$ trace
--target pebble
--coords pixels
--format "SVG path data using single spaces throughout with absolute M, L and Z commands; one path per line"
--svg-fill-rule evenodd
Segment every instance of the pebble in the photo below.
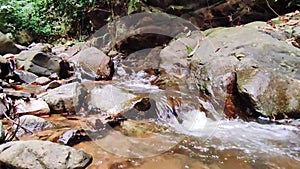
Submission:
M 50 79 L 46 77 L 39 77 L 34 81 L 38 84 L 41 85 L 45 85 L 49 83 L 50 81 L 51 83 L 51 79 Z

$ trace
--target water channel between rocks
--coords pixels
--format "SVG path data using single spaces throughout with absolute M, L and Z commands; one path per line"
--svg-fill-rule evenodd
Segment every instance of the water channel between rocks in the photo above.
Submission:
M 86 81 L 86 86 L 92 90 L 96 90 L 96 96 L 102 97 L 104 93 L 102 89 L 108 87 L 112 100 L 107 96 L 107 100 L 112 102 L 109 108 L 118 111 L 125 112 L 125 116 L 130 120 L 124 121 L 121 128 L 111 128 L 103 132 L 89 135 L 92 140 L 79 143 L 73 147 L 83 150 L 93 156 L 93 163 L 88 168 L 135 168 L 148 169 L 157 167 L 164 168 L 180 169 L 185 168 L 258 168 L 296 168 L 300 166 L 300 138 L 299 121 L 291 120 L 288 125 L 266 124 L 261 124 L 254 122 L 246 122 L 242 120 L 227 120 L 217 113 L 207 114 L 203 114 L 197 104 L 205 105 L 205 101 L 201 101 L 199 97 L 193 94 L 193 89 L 186 90 L 174 91 L 168 92 L 150 84 L 151 77 L 145 78 L 143 71 L 128 77 L 125 82 L 119 82 L 112 85 L 96 85 Z M 104 119 L 106 116 L 100 113 L 90 114 L 92 115 L 76 116 L 68 119 L 60 116 L 54 115 L 46 120 L 56 125 L 54 133 L 61 133 L 69 129 L 80 129 L 93 130 L 93 128 L 86 123 L 99 119 Z M 144 97 L 150 98 L 151 108 L 145 112 L 150 116 L 145 118 L 145 114 L 138 116 L 135 114 L 131 117 L 132 106 L 120 105 L 116 105 L 118 99 L 122 94 L 136 104 Z M 180 107 L 177 112 L 177 119 L 169 110 L 172 106 L 168 100 L 169 95 L 180 97 L 181 101 Z M 50 135 L 53 135 L 53 131 L 46 131 L 35 134 L 35 138 L 41 139 L 46 138 Z M 211 109 L 210 112 L 215 112 L 213 106 L 207 103 L 205 109 Z M 133 99 L 129 96 L 138 96 L 137 99 Z M 29 138 L 34 136 L 24 136 L 24 139 Z M 115 96 L 113 90 L 117 90 Z M 118 90 L 122 90 L 121 94 Z

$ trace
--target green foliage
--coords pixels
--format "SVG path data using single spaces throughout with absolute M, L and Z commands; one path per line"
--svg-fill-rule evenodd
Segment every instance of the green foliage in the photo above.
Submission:
M 128 15 L 133 13 L 136 12 L 140 11 L 142 1 L 141 3 L 141 0 L 130 0 L 128 4 L 128 9 L 127 13 Z
M 83 31 L 89 31 L 91 26 L 87 17 L 87 12 L 89 8 L 93 6 L 95 0 L 68 0 L 64 1 L 52 0 L 6 0 L 1 2 L 0 3 L 0 30 L 5 33 L 9 32 L 14 33 L 21 30 L 26 30 L 30 32 L 39 36 L 65 36 L 69 34 L 78 36 L 87 33 Z
M 188 46 L 186 46 L 187 50 L 187 54 L 190 55 L 193 50 L 193 49 Z

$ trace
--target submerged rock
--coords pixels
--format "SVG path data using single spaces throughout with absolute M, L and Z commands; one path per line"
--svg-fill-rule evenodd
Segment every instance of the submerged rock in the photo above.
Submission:
M 242 27 L 232 28 L 219 28 L 206 31 L 207 38 L 200 41 L 199 46 L 192 58 L 192 69 L 197 81 L 200 90 L 213 97 L 219 106 L 224 106 L 219 108 L 220 111 L 224 110 L 226 98 L 231 94 L 235 97 L 233 103 L 233 112 L 237 107 L 248 116 L 256 116 L 260 114 L 265 116 L 282 118 L 286 116 L 300 118 L 300 97 L 299 93 L 300 89 L 299 73 L 300 61 L 300 50 L 280 40 L 265 32 L 262 28 L 268 26 L 265 22 L 253 22 Z M 236 84 L 233 84 L 234 81 L 228 81 L 228 76 L 233 73 L 237 74 Z M 235 92 L 229 91 L 227 87 L 231 85 L 238 90 Z
M 5 167 L 16 168 L 20 169 L 33 168 L 39 168 L 58 169 L 56 168 L 65 169 L 81 169 L 85 168 L 90 164 L 92 160 L 92 156 L 80 150 L 75 149 L 70 147 L 47 141 L 42 141 L 32 140 L 30 141 L 15 141 L 0 145 L 0 166 L 4 168 Z
M 48 94 L 43 97 L 43 99 L 47 102 L 49 106 L 55 113 L 74 112 L 84 103 L 84 98 L 86 95 L 87 89 L 81 84 L 77 82 L 73 82 L 75 83 L 71 83 L 63 85 L 54 89 L 52 89 L 48 90 Z

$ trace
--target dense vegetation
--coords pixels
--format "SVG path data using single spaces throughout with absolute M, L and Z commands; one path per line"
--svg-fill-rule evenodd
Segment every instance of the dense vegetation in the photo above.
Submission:
M 86 12 L 89 8 L 93 6 L 93 0 L 67 0 L 63 2 L 54 0 L 6 0 L 1 3 L 0 12 L 0 30 L 4 32 L 9 32 L 14 33 L 21 30 L 26 30 L 36 35 L 48 37 L 52 36 L 65 36 L 69 35 L 73 36 L 75 35 L 86 34 L 90 30 L 90 26 L 89 21 L 86 16 Z
M 84 35 L 88 35 L 93 31 L 88 12 L 94 8 L 99 7 L 106 10 L 110 13 L 110 16 L 106 18 L 108 22 L 115 15 L 129 14 L 141 10 L 142 3 L 155 4 L 159 3 L 163 4 L 167 1 L 147 0 L 70 0 L 63 1 L 51 0 L 2 0 L 0 3 L 0 30 L 4 33 L 11 33 L 14 35 L 20 31 L 25 31 L 37 39 L 44 40 L 42 39 L 50 40 L 54 40 L 62 37 L 69 38 L 84 39 Z M 288 6 L 299 6 L 300 0 L 284 0 Z M 173 0 L 171 6 L 169 3 L 167 7 L 178 8 L 179 1 Z M 268 0 L 271 2 L 277 3 L 277 0 Z M 206 1 L 212 3 L 219 1 Z

